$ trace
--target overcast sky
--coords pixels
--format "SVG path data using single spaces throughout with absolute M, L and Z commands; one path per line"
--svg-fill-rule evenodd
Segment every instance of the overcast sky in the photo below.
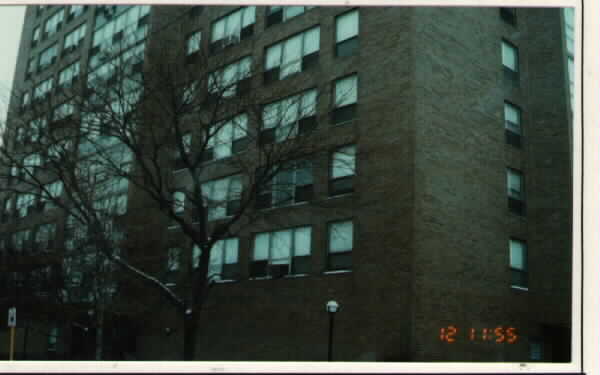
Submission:
M 25 6 L 0 6 L 0 43 L 2 46 L 2 53 L 0 57 L 0 119 L 4 120 L 5 116 L 9 91 L 12 85 L 12 80 L 14 72 L 21 32 L 25 9 Z

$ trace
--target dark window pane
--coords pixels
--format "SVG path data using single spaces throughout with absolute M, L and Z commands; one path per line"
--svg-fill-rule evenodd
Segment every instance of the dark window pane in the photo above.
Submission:
M 339 124 L 350 121 L 354 119 L 356 115 L 356 104 L 352 104 L 343 107 L 335 108 L 332 113 L 332 121 L 331 119 L 332 124 Z
M 289 265 L 287 264 L 272 264 L 268 266 L 269 270 L 269 275 L 273 278 L 279 278 L 289 273 Z
M 505 132 L 506 143 L 515 147 L 520 148 L 521 148 L 521 136 L 507 129 Z
M 230 216 L 234 215 L 239 212 L 241 204 L 241 200 L 229 200 L 231 201 L 227 201 L 226 208 L 226 216 Z
M 516 8 L 502 7 L 500 9 L 500 15 L 503 21 L 512 25 L 516 25 Z
M 253 35 L 253 31 L 254 25 L 252 24 L 253 25 L 249 25 L 241 29 L 240 38 L 243 39 L 247 38 Z
M 247 149 L 250 140 L 249 137 L 244 137 L 233 141 L 232 144 L 232 153 L 238 153 L 243 151 Z
M 354 55 L 358 52 L 359 45 L 359 41 L 358 36 L 350 39 L 340 42 L 336 44 L 336 57 L 346 57 Z
M 277 68 L 274 68 L 264 72 L 263 75 L 264 84 L 268 84 L 275 81 L 279 80 L 279 74 L 280 76 L 279 67 L 275 67 Z
M 319 60 L 319 51 L 310 54 L 303 57 L 302 60 L 302 71 L 304 71 L 308 69 L 313 66 L 317 65 Z
M 300 134 L 304 134 L 312 131 L 316 128 L 317 124 L 317 117 L 315 116 L 311 116 L 309 117 L 305 117 L 299 120 L 299 132 Z
M 507 67 L 504 67 L 504 80 L 517 87 L 520 85 L 519 80 L 520 82 L 519 72 L 513 70 Z
M 328 268 L 330 270 L 344 270 L 351 269 L 352 265 L 351 252 L 335 253 L 330 253 L 328 261 L 329 261 Z
M 266 23 L 266 27 L 268 27 L 278 23 L 281 23 L 283 19 L 283 8 L 282 10 L 281 8 L 276 11 L 267 15 Z
M 256 207 L 260 209 L 261 208 L 267 208 L 271 207 L 272 197 L 271 193 L 270 192 L 268 193 L 263 193 L 258 195 L 256 202 Z
M 292 274 L 306 274 L 310 272 L 310 266 L 311 264 L 309 255 L 305 256 L 299 256 L 293 257 L 292 262 Z
M 224 264 L 222 270 L 222 276 L 221 274 L 222 279 L 232 280 L 233 279 L 237 279 L 239 276 L 239 263 L 235 263 L 233 264 Z
M 206 148 L 202 154 L 202 160 L 203 162 L 207 162 L 213 160 L 214 156 L 213 148 Z
M 241 95 L 245 94 L 249 92 L 251 87 L 251 83 L 250 78 L 244 78 L 246 79 L 239 80 L 237 83 L 237 95 Z
M 347 176 L 343 177 L 337 178 L 330 181 L 330 194 L 331 196 L 349 193 L 353 191 L 353 176 Z
M 260 135 L 260 144 L 263 145 L 270 144 L 275 142 L 275 128 L 270 128 L 272 129 L 267 129 L 262 131 Z
M 509 197 L 508 200 L 508 206 L 510 211 L 516 214 L 523 216 L 525 215 L 525 204 L 523 201 L 519 200 Z
M 268 262 L 269 261 L 266 260 L 262 261 L 253 261 L 250 266 L 250 276 L 253 277 L 265 277 L 267 274 L 267 270 Z
M 528 273 L 525 271 L 520 270 L 516 269 L 511 269 L 511 285 L 526 288 L 528 287 Z
M 295 202 L 303 202 L 308 201 L 312 198 L 313 194 L 313 185 L 306 185 L 304 186 L 299 186 L 295 187 Z

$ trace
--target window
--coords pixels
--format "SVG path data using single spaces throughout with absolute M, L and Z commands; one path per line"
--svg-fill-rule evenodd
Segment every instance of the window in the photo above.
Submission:
M 58 340 L 59 332 L 57 327 L 52 327 L 48 335 L 48 351 L 56 351 L 57 349 L 57 344 Z
M 254 5 L 249 7 L 243 7 L 232 13 L 221 18 L 212 24 L 211 33 L 211 51 L 214 52 L 225 47 L 239 42 L 240 40 L 250 36 L 253 34 L 253 28 L 255 21 L 255 9 Z
M 331 122 L 334 124 L 341 124 L 353 120 L 356 116 L 356 109 L 358 90 L 358 76 L 355 74 L 350 76 L 336 80 L 334 84 L 334 108 L 332 115 Z
M 505 134 L 506 143 L 517 147 L 521 147 L 521 110 L 517 107 L 505 101 L 504 106 Z
M 510 211 L 519 215 L 525 215 L 525 192 L 524 187 L 523 176 L 521 172 L 515 169 L 507 168 L 507 178 L 508 200 L 508 206 Z
M 63 190 L 63 181 L 55 181 L 51 183 L 44 186 L 45 191 L 42 192 L 42 196 L 40 198 L 40 204 L 42 205 L 44 212 L 52 208 L 56 207 L 54 200 L 59 199 L 62 194 Z
M 47 48 L 40 54 L 39 63 L 39 69 L 40 71 L 44 69 L 55 62 L 57 54 L 57 45 L 55 42 L 53 45 Z
M 178 271 L 180 268 L 181 249 L 179 248 L 169 248 L 167 252 L 167 271 L 174 272 L 174 271 Z
M 31 57 L 28 62 L 26 74 L 26 79 L 27 79 L 32 75 L 35 73 L 36 66 L 37 64 L 37 60 L 35 57 Z
M 175 145 L 174 154 L 174 171 L 180 170 L 186 168 L 183 158 L 180 152 L 179 145 Z M 185 154 L 188 155 L 190 154 L 192 141 L 192 136 L 189 132 L 181 137 L 181 145 Z
M 356 161 L 356 147 L 353 145 L 349 145 L 341 148 L 335 151 L 332 155 L 330 167 L 330 187 L 329 191 L 331 196 L 348 193 L 354 191 L 354 177 L 356 169 L 355 165 Z
M 17 196 L 16 205 L 17 214 L 19 218 L 22 218 L 27 216 L 29 212 L 29 207 L 33 207 L 35 200 L 35 196 L 32 194 L 21 194 Z
M 62 21 L 64 20 L 64 9 L 62 9 L 49 18 L 47 20 L 45 24 L 44 32 L 46 37 L 51 35 L 58 31 L 62 25 Z
M 212 248 L 210 256 L 208 274 L 207 276 L 212 280 L 233 280 L 239 278 L 239 266 L 238 262 L 239 244 L 238 238 L 228 238 L 215 242 Z M 193 257 L 194 257 L 193 262 L 194 268 L 198 268 L 199 264 L 201 252 L 199 247 L 194 246 Z
M 7 222 L 11 216 L 12 212 L 12 204 L 13 200 L 10 196 L 3 201 L 1 218 L 3 223 Z
M 517 47 L 506 41 L 502 41 L 502 63 L 504 68 L 504 72 L 505 80 L 509 81 L 515 84 L 518 84 L 519 78 L 519 60 Z
M 50 93 L 53 87 L 53 81 L 52 77 L 51 77 L 42 82 L 36 86 L 35 86 L 33 94 L 33 98 L 36 100 L 40 100 Z
M 30 138 L 31 142 L 37 142 L 41 140 L 44 136 L 46 132 L 47 128 L 47 119 L 44 117 L 40 117 L 30 121 L 29 126 Z
M 189 36 L 188 37 L 186 41 L 186 53 L 188 56 L 193 54 L 200 50 L 201 44 L 201 33 L 200 31 L 196 31 Z
M 243 151 L 247 148 L 249 140 L 247 132 L 248 118 L 246 114 L 241 114 L 227 121 L 219 123 L 211 128 L 209 138 L 203 157 L 204 161 L 216 160 L 228 157 Z
M 31 231 L 29 230 L 20 230 L 22 231 L 15 232 L 13 235 L 13 244 L 16 251 L 22 252 L 26 250 L 29 246 L 30 244 L 30 239 Z
M 206 182 L 202 186 L 203 195 L 208 213 L 208 220 L 215 220 L 224 218 L 236 214 L 240 208 L 242 189 L 242 185 L 241 176 L 237 175 Z
M 284 22 L 292 18 L 302 14 L 311 9 L 315 6 L 269 6 L 267 12 L 267 16 L 266 23 L 267 27 L 279 23 Z
M 528 277 L 527 272 L 528 268 L 527 259 L 527 246 L 525 242 L 517 239 L 510 239 L 509 242 L 510 259 L 511 279 L 511 286 L 521 288 L 527 288 L 528 284 Z
M 313 177 L 312 162 L 303 160 L 290 163 L 284 166 L 280 167 L 276 175 L 267 183 L 262 188 L 257 199 L 257 208 L 266 208 L 287 205 L 309 201 L 313 195 Z M 265 171 L 259 170 L 257 179 L 261 180 L 260 174 Z
M 283 99 L 265 106 L 263 112 L 263 128 L 260 135 L 260 143 L 265 144 L 276 142 L 281 142 L 293 138 L 298 134 L 303 134 L 311 131 L 316 127 L 317 123 L 316 109 L 317 109 L 317 89 L 311 89 L 299 94 Z
M 79 61 L 78 61 L 71 64 L 62 70 L 60 71 L 58 79 L 58 87 L 64 88 L 72 86 L 77 79 L 79 75 L 80 71 L 80 65 Z
M 59 121 L 67 118 L 72 115 L 73 115 L 75 108 L 73 101 L 67 101 L 56 107 L 53 113 L 53 117 L 52 120 L 55 121 Z
M 250 90 L 250 79 L 252 64 L 252 58 L 247 56 L 209 75 L 208 90 L 211 95 L 218 96 L 225 98 L 231 97 L 237 94 L 239 95 Z
M 345 57 L 353 55 L 358 51 L 359 15 L 358 10 L 353 10 L 337 17 L 336 18 L 336 57 Z
M 500 16 L 503 21 L 507 23 L 512 25 L 516 25 L 516 15 L 517 9 L 513 7 L 500 7 Z
M 37 170 L 41 165 L 41 157 L 39 154 L 35 153 L 28 156 L 24 158 L 23 163 L 24 170 L 26 171 L 25 177 L 31 177 L 35 174 Z
M 184 214 L 185 208 L 185 192 L 181 191 L 176 191 L 172 193 L 173 206 L 173 210 L 175 214 L 179 216 Z
M 69 9 L 69 18 L 73 18 L 78 16 L 82 14 L 84 12 L 85 8 L 83 5 L 71 5 Z
M 56 230 L 56 225 L 53 223 L 46 223 L 48 224 L 43 224 L 39 226 L 34 238 L 36 250 L 41 251 L 46 251 L 52 249 L 54 245 L 54 241 Z
M 28 106 L 31 102 L 31 96 L 29 92 L 24 92 L 21 99 L 22 100 L 21 105 L 22 108 L 24 108 Z
M 328 264 L 328 270 L 347 270 L 352 268 L 352 261 L 351 256 L 353 248 L 354 237 L 353 232 L 353 221 L 340 221 L 340 222 L 329 223 L 328 233 L 329 239 Z
M 533 361 L 542 361 L 543 359 L 543 342 L 540 340 L 530 340 L 530 359 Z
M 84 23 L 66 35 L 64 42 L 63 54 L 66 52 L 70 52 L 74 50 L 78 47 L 85 36 L 86 30 L 86 24 Z
M 253 252 L 250 274 L 251 277 L 270 277 L 275 278 L 290 274 L 306 274 L 310 272 L 311 236 L 311 226 L 305 226 L 292 229 L 257 234 L 254 239 Z
M 34 28 L 32 38 L 32 43 L 31 41 L 32 47 L 34 46 L 39 42 L 40 38 L 40 32 L 41 34 L 40 27 L 38 26 Z
M 267 83 L 283 79 L 290 75 L 304 71 L 318 62 L 320 37 L 320 27 L 315 27 L 268 47 L 265 54 L 265 63 L 264 82 Z

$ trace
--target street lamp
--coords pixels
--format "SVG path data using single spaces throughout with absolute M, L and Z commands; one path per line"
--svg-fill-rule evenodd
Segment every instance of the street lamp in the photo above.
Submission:
M 332 361 L 332 347 L 333 335 L 334 319 L 335 313 L 339 310 L 340 306 L 337 301 L 333 300 L 329 300 L 326 305 L 326 310 L 329 314 L 329 329 L 328 352 L 328 361 Z

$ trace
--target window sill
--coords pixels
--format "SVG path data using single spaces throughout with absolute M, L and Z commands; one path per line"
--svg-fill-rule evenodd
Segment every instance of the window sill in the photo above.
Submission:
M 525 291 L 529 291 L 529 288 L 527 287 L 515 286 L 517 285 L 511 285 L 510 288 L 514 290 Z
M 342 274 L 347 273 L 351 273 L 354 271 L 347 269 L 349 270 L 340 270 L 324 271 L 323 274 L 325 275 Z

